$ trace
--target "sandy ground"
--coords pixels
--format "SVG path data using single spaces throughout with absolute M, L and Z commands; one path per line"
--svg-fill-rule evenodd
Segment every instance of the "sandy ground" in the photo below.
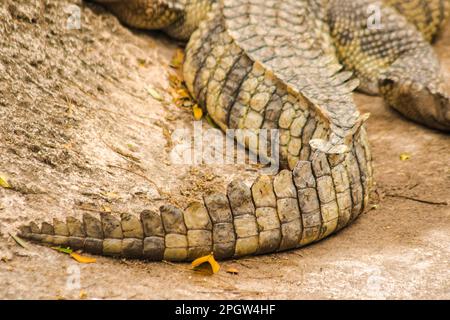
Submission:
M 349 228 L 317 244 L 296 251 L 221 263 L 222 271 L 212 277 L 191 272 L 189 264 L 147 263 L 99 257 L 95 264 L 78 264 L 65 255 L 44 247 L 29 244 L 27 250 L 20 247 L 8 236 L 19 226 L 32 220 L 51 221 L 53 217 L 78 216 L 85 210 L 140 213 L 144 208 L 156 208 L 170 196 L 172 202 L 182 205 L 198 197 L 201 191 L 214 188 L 222 191 L 227 183 L 237 177 L 250 181 L 256 174 L 254 166 L 177 166 L 170 163 L 170 152 L 175 142 L 169 137 L 176 128 L 192 128 L 193 118 L 189 109 L 175 106 L 167 93 L 169 73 L 174 72 L 169 64 L 179 45 L 160 33 L 145 33 L 125 28 L 100 7 L 74 0 L 51 1 L 7 0 L 0 3 L 0 175 L 7 177 L 13 189 L 0 189 L 0 299 L 140 299 L 212 299 L 316 299 L 320 298 L 371 299 L 450 299 L 450 207 L 433 203 L 450 202 L 450 136 L 411 123 L 384 106 L 381 99 L 357 94 L 356 99 L 361 111 L 373 113 L 368 126 L 374 157 L 376 187 L 372 197 L 373 208 Z M 450 28 L 437 45 L 450 81 Z M 81 14 L 81 30 L 67 30 L 68 12 L 74 12 L 70 4 L 79 6 Z M 162 94 L 161 102 L 148 93 L 152 87 Z M 79 273 L 80 287 L 68 286 Z M 238 276 L 224 272 L 228 267 L 239 269 Z M 412 158 L 401 162 L 399 155 L 408 152 Z

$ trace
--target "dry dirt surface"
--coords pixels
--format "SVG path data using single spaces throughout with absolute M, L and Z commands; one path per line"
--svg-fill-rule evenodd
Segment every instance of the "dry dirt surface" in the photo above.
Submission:
M 179 166 L 171 164 L 170 151 L 174 144 L 170 134 L 177 128 L 192 128 L 192 111 L 172 104 L 168 91 L 171 59 L 180 45 L 159 32 L 142 32 L 125 28 L 111 15 L 99 6 L 75 0 L 2 0 L 0 7 L 0 175 L 8 180 L 12 188 L 0 188 L 0 298 L 5 299 L 232 299 L 303 299 L 332 298 L 355 299 L 450 299 L 450 206 L 443 204 L 450 201 L 450 137 L 407 121 L 383 105 L 382 99 L 358 95 L 356 99 L 361 111 L 373 113 L 368 126 L 374 157 L 376 187 L 372 196 L 373 207 L 349 228 L 319 243 L 300 250 L 221 263 L 222 270 L 212 277 L 193 272 L 188 264 L 153 263 L 98 257 L 95 264 L 79 264 L 66 255 L 45 247 L 31 244 L 24 250 L 8 234 L 17 232 L 17 227 L 32 220 L 47 221 L 69 215 L 79 216 L 85 211 L 139 212 L 147 208 L 157 208 L 164 202 L 170 201 L 183 206 L 206 190 L 221 190 L 235 177 L 250 182 L 256 174 L 255 166 Z M 436 46 L 450 81 L 450 27 Z M 77 7 L 81 11 L 81 29 L 66 28 L 68 20 Z M 224 272 L 231 266 L 240 272 L 236 276 Z M 80 287 L 70 285 L 78 273 Z M 399 160 L 402 153 L 410 154 L 409 160 Z M 156 89 L 162 97 L 149 94 Z

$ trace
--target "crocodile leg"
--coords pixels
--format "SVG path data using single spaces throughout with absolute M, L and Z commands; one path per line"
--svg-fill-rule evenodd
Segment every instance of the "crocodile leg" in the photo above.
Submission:
M 103 4 L 123 22 L 129 26 L 141 29 L 154 30 L 163 30 L 172 37 L 183 40 L 188 40 L 190 36 L 197 28 L 200 21 L 204 20 L 211 7 L 215 0 L 120 0 L 91 0 Z
M 409 22 L 416 26 L 417 29 L 423 34 L 425 39 L 429 42 L 432 42 L 444 27 L 450 15 L 450 0 L 429 0 L 425 1 L 417 0 L 410 1 L 400 0 L 383 0 L 384 3 L 396 9 L 401 14 L 406 17 Z
M 332 0 L 328 12 L 330 25 L 340 59 L 348 69 L 354 71 L 362 83 L 362 90 L 375 93 L 379 91 L 385 98 L 388 104 L 408 118 L 434 128 L 450 131 L 450 98 L 444 87 L 439 62 L 432 48 L 424 37 L 431 38 L 431 35 L 436 33 L 450 7 L 448 0 L 444 1 L 434 0 L 429 3 L 442 4 L 442 8 L 433 12 L 437 12 L 438 16 L 433 23 L 434 27 L 429 30 L 417 21 L 417 26 L 422 29 L 424 35 L 402 15 L 397 10 L 386 6 L 381 8 L 382 26 L 370 28 L 367 22 L 367 9 L 369 5 L 375 3 L 371 0 Z M 410 18 L 414 16 L 411 12 L 399 4 L 399 8 L 407 13 Z

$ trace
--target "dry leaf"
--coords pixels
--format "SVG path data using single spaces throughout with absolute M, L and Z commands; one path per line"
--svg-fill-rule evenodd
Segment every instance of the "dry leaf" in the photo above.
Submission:
M 148 86 L 147 89 L 148 93 L 155 99 L 159 101 L 163 101 L 163 98 L 158 91 L 154 88 L 150 86 Z
M 176 92 L 180 98 L 185 99 L 189 99 L 191 98 L 189 93 L 186 88 L 181 88 L 176 91 Z
M 50 247 L 53 249 L 58 251 L 62 253 L 69 254 L 73 253 L 73 250 L 68 247 L 67 248 L 59 247 Z
M 411 155 L 407 153 L 403 153 L 401 154 L 400 155 L 400 159 L 401 161 L 405 161 L 410 160 L 411 156 Z
M 140 149 L 136 146 L 132 144 L 128 143 L 127 146 L 128 149 L 133 152 L 138 152 L 139 150 Z
M 180 77 L 177 74 L 171 73 L 168 78 L 169 82 L 171 86 L 172 87 L 176 88 L 180 86 L 182 81 Z
M 23 240 L 17 236 L 16 236 L 11 233 L 9 233 L 9 234 L 14 240 L 17 244 L 26 249 L 27 249 L 27 246 Z
M 1 176 L 0 174 L 0 187 L 7 188 L 11 188 L 11 186 L 8 181 L 6 177 L 5 176 Z
M 118 199 L 119 197 L 119 195 L 115 192 L 103 192 L 102 194 L 106 197 L 110 199 Z
M 203 116 L 203 110 L 196 104 L 195 106 L 194 104 L 193 111 L 194 119 L 197 121 L 201 120 Z
M 211 254 L 197 259 L 192 262 L 192 266 L 194 270 L 199 271 L 206 269 L 213 274 L 215 274 L 220 270 L 220 266 L 219 264 L 214 258 L 213 254 L 211 252 Z
M 85 291 L 81 290 L 79 296 L 80 299 L 86 299 L 87 297 L 87 293 Z
M 173 57 L 171 62 L 170 65 L 173 68 L 177 69 L 181 67 L 183 63 L 184 59 L 184 54 L 183 50 L 179 49 L 178 49 Z
M 232 267 L 228 268 L 226 272 L 231 274 L 235 275 L 239 274 L 239 271 L 235 268 Z
M 80 263 L 84 263 L 86 264 L 91 263 L 95 263 L 97 259 L 93 258 L 82 256 L 76 253 L 72 252 L 71 254 L 70 252 L 70 256 L 78 262 Z
M 137 62 L 140 67 L 144 67 L 146 65 L 147 61 L 146 59 L 141 58 L 137 58 Z

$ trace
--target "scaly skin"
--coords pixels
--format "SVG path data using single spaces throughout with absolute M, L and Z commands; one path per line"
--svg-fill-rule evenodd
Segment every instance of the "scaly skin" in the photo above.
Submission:
M 450 131 L 450 98 L 444 87 L 444 81 L 441 73 L 438 59 L 431 46 L 426 40 L 430 40 L 437 34 L 447 17 L 450 9 L 450 0 L 413 1 L 391 0 L 386 1 L 397 8 L 386 6 L 381 7 L 381 21 L 382 25 L 380 29 L 369 29 L 362 27 L 367 25 L 367 9 L 372 0 L 331 0 L 328 14 L 328 18 L 332 34 L 340 61 L 361 80 L 361 90 L 371 93 L 381 93 L 392 107 L 410 119 L 434 128 L 446 131 Z M 410 24 L 408 20 L 413 21 L 416 25 Z
M 442 29 L 444 26 L 450 14 L 450 1 L 446 0 L 431 0 L 426 1 L 422 0 L 382 0 L 386 5 L 394 8 L 401 14 L 420 31 L 428 42 L 432 42 Z
M 195 28 L 186 49 L 184 76 L 189 89 L 201 105 L 221 128 L 251 129 L 256 138 L 263 128 L 280 129 L 280 157 L 286 169 L 273 176 L 260 176 L 250 188 L 237 180 L 228 185 L 227 194 L 205 194 L 202 202 L 192 203 L 184 210 L 168 205 L 161 207 L 159 212 L 145 211 L 138 217 L 122 213 L 121 221 L 104 212 L 98 219 L 86 213 L 81 222 L 70 216 L 65 223 L 55 220 L 52 225 L 43 222 L 41 229 L 34 223 L 21 229 L 21 236 L 40 242 L 69 246 L 96 254 L 156 260 L 186 261 L 214 252 L 217 259 L 223 259 L 295 249 L 323 239 L 353 222 L 367 208 L 372 178 L 371 155 L 364 125 L 367 115 L 361 116 L 354 105 L 352 93 L 359 84 L 338 62 L 338 56 L 347 69 L 356 71 L 363 79 L 372 79 L 371 68 L 358 67 L 361 57 L 370 57 L 374 66 L 382 65 L 376 53 L 360 44 L 371 39 L 372 35 L 361 31 L 352 22 L 367 19 L 362 7 L 370 2 L 363 0 L 290 0 L 278 1 L 256 0 L 223 0 L 219 1 L 193 0 L 109 0 L 107 6 L 129 25 L 148 29 L 162 29 L 177 38 L 186 39 Z M 374 79 L 380 78 L 381 90 L 394 103 L 398 105 L 396 82 L 403 86 L 402 78 L 387 84 L 386 79 L 408 61 L 404 52 L 388 52 L 393 55 Z M 405 21 L 392 31 L 395 36 L 410 28 L 415 40 L 420 31 Z M 400 17 L 399 12 L 385 7 L 389 16 Z M 431 84 L 435 79 L 413 75 Z M 423 54 L 428 53 L 425 41 L 421 40 Z M 350 18 L 348 9 L 354 10 L 357 16 Z M 387 50 L 382 41 L 380 48 Z

